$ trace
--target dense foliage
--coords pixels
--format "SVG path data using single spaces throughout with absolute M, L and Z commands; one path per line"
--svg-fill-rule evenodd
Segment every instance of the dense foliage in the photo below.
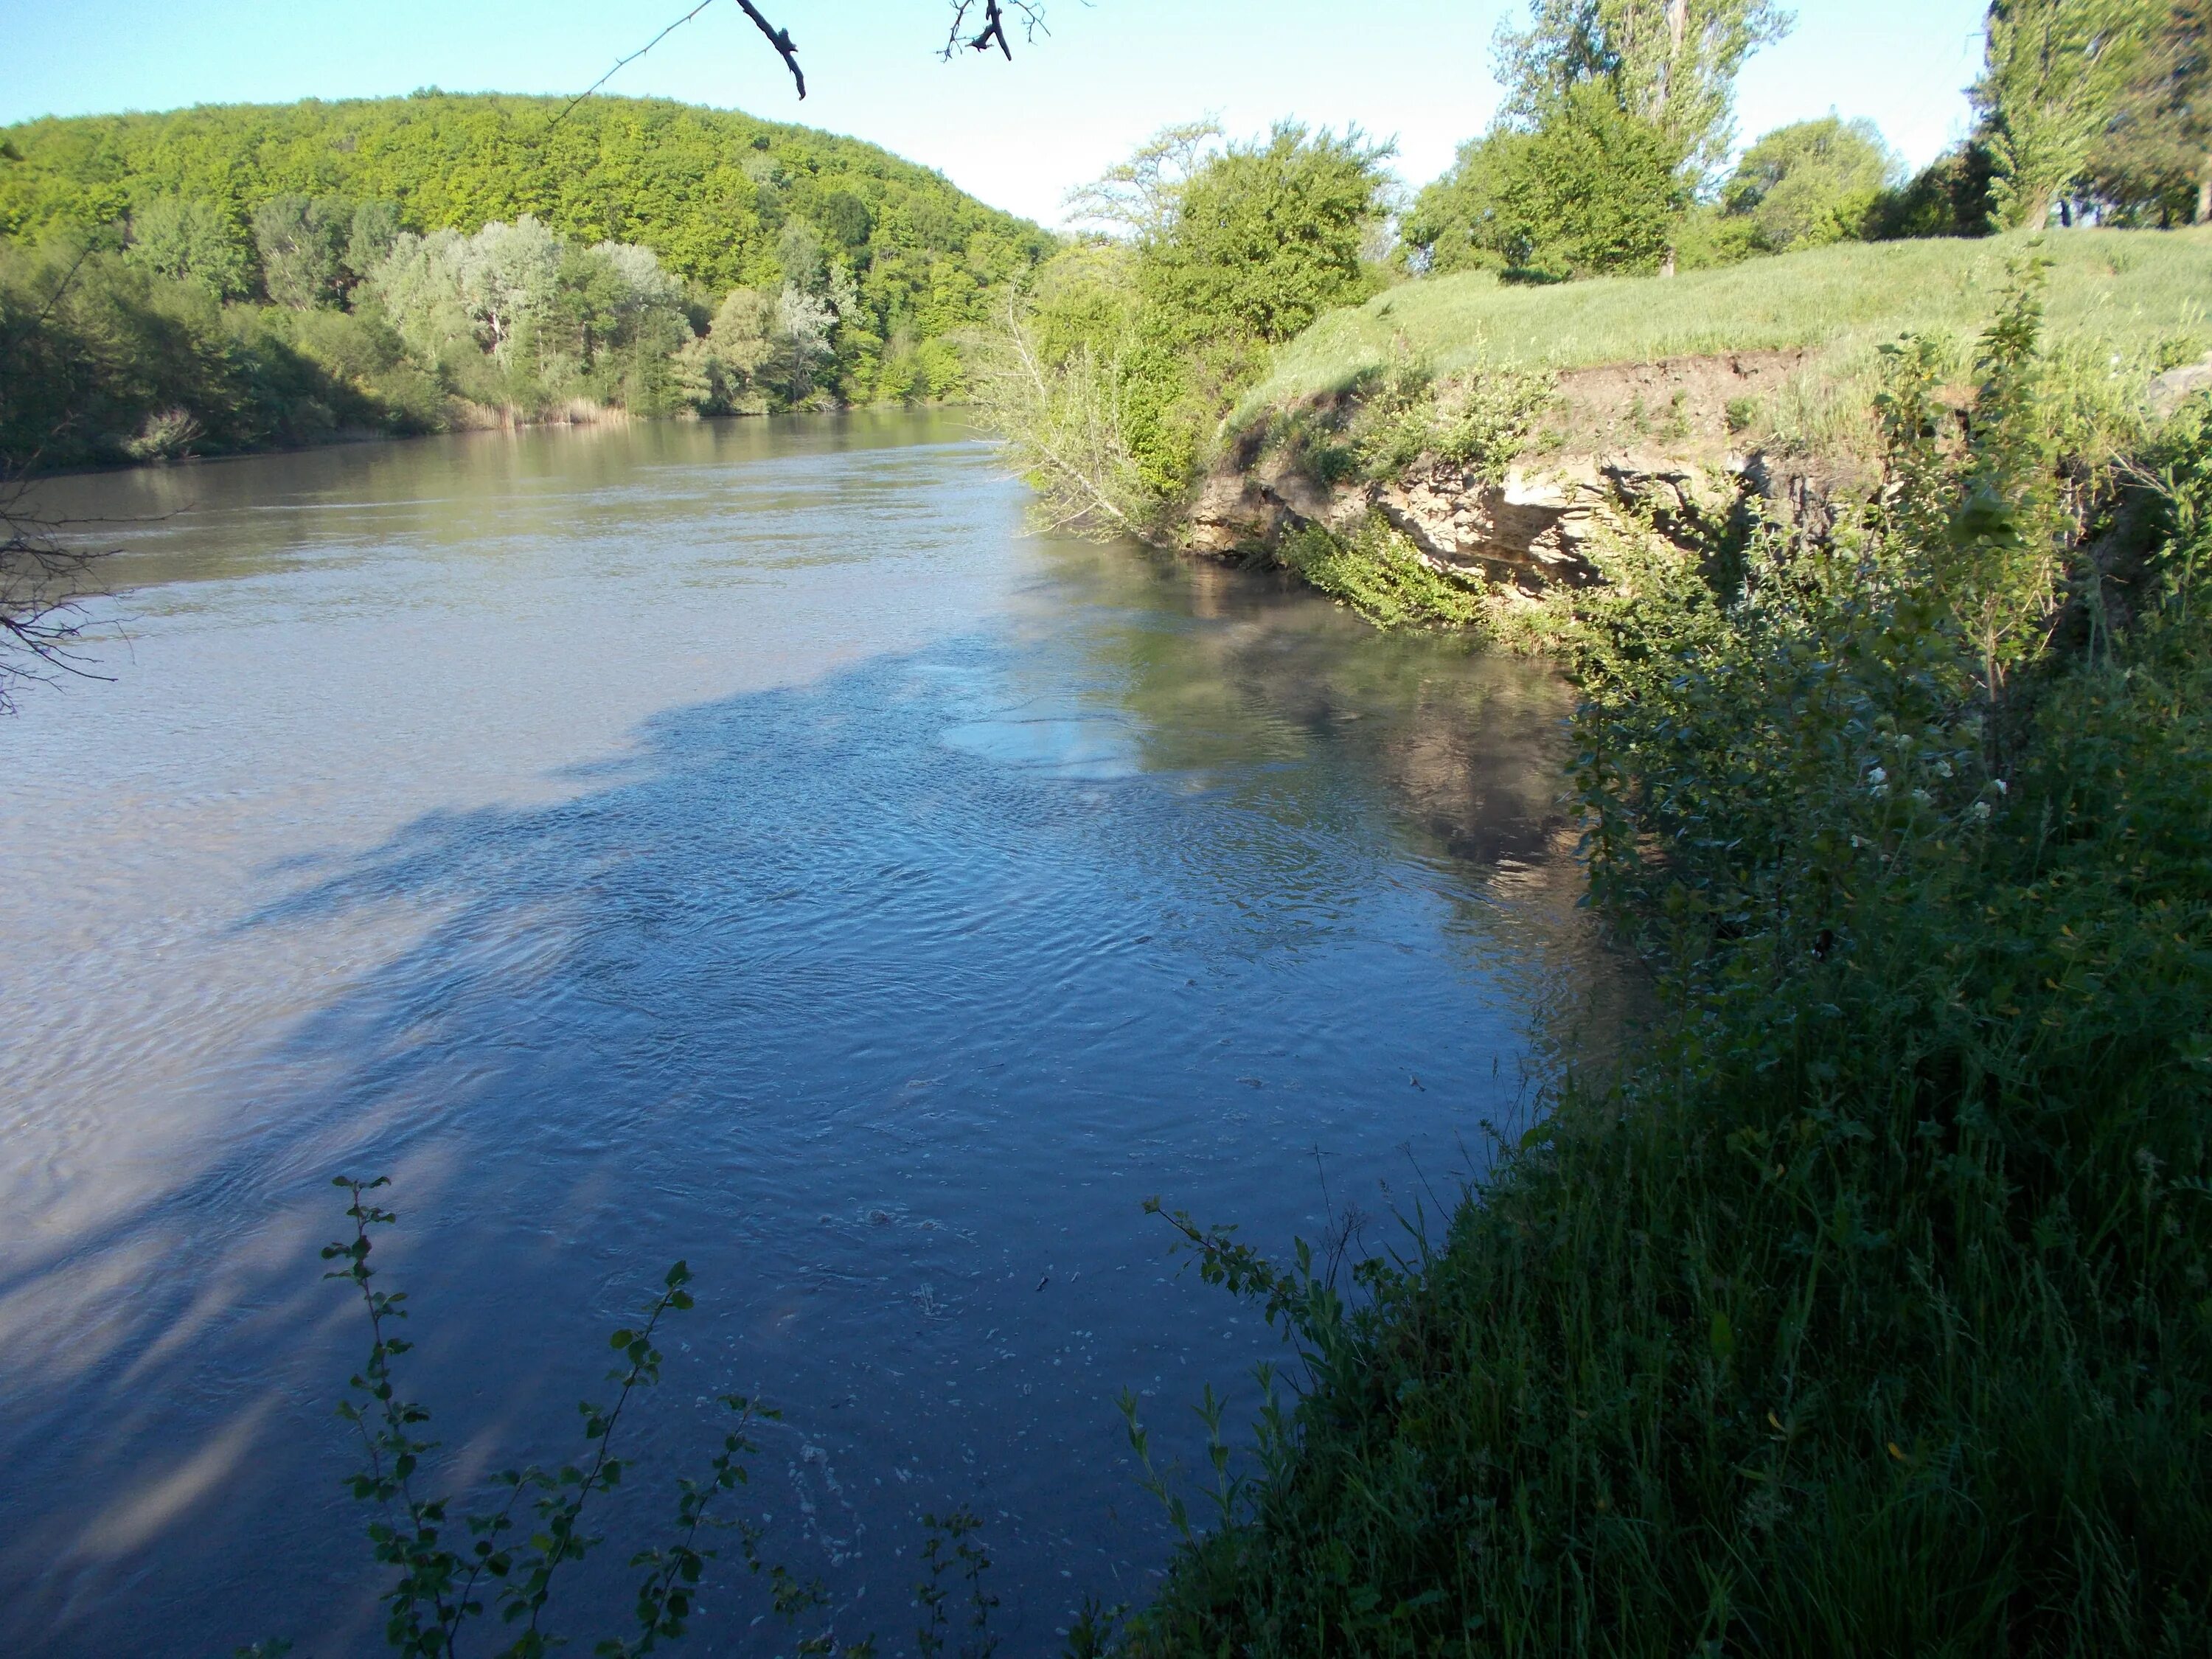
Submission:
M 851 140 L 670 103 L 592 98 L 568 110 L 551 100 L 426 95 L 384 101 L 200 108 L 171 114 L 38 121 L 7 130 L 0 147 L 0 459 L 61 464 L 304 441 L 345 429 L 414 430 L 611 404 L 639 412 L 752 410 L 807 402 L 946 396 L 960 389 L 963 366 L 950 337 L 988 315 L 988 297 L 1050 250 L 1042 232 L 963 197 L 939 176 Z
M 343 198 L 394 204 L 401 227 L 422 234 L 534 217 L 566 240 L 650 247 L 674 275 L 712 295 L 793 279 L 780 242 L 787 224 L 805 223 L 830 257 L 849 263 L 873 332 L 882 340 L 901 326 L 934 338 L 981 319 L 988 290 L 1049 251 L 1036 228 L 968 198 L 937 174 L 855 139 L 665 100 L 593 97 L 563 112 L 565 100 L 432 93 L 392 100 L 200 107 L 171 113 L 34 120 L 0 132 L 15 160 L 0 162 L 0 234 L 33 241 L 61 227 L 91 234 L 168 199 L 209 204 L 241 253 L 251 246 L 253 213 L 274 197 Z
M 2212 1640 L 2212 1216 L 2205 1007 L 2212 996 L 2212 825 L 2204 795 L 2212 653 L 2202 586 L 2212 546 L 2212 411 L 2200 398 L 2130 470 L 2104 466 L 2043 364 L 2032 283 L 2012 296 L 1982 343 L 1972 408 L 1946 403 L 1939 354 L 1908 340 L 1893 351 L 1881 408 L 1888 480 L 1863 518 L 1821 540 L 1769 528 L 1700 560 L 1626 532 L 1606 557 L 1613 584 L 1561 602 L 1554 639 L 1582 686 L 1577 779 L 1599 895 L 1642 938 L 1667 1001 L 1619 1080 L 1576 1079 L 1426 1255 L 1361 1268 L 1358 1294 L 1190 1226 L 1205 1270 L 1290 1322 L 1310 1368 L 1303 1399 L 1261 1422 L 1262 1481 L 1229 1494 L 1227 1525 L 1185 1547 L 1164 1596 L 1123 1639 L 1132 1653 L 1680 1652 L 2184 1654 Z
M 2204 0 L 2172 0 L 2163 16 L 2149 22 L 2133 75 L 2121 94 L 2114 117 L 2090 150 L 2085 173 L 2074 183 L 2082 202 L 2107 222 L 2158 228 L 2212 220 L 2212 15 Z
M 2157 8 L 2152 0 L 1992 0 L 1987 20 L 1985 66 L 1974 91 L 1980 118 L 1978 137 L 1996 163 L 1993 204 L 1998 221 L 2008 228 L 2040 228 L 2069 184 L 2081 173 L 2099 136 L 2110 124 L 2142 53 Z
M 1720 194 L 1720 206 L 1727 218 L 1742 222 L 1758 252 L 1783 252 L 1858 236 L 1885 191 L 1899 183 L 1899 164 L 1870 120 L 1846 121 L 1832 115 L 1776 129 L 1747 149 Z
M 2047 218 L 2162 228 L 2212 216 L 2212 116 L 2203 0 L 1999 0 L 1990 9 L 1973 134 L 1907 181 L 1871 123 L 1831 117 L 1794 124 L 1759 137 L 1716 191 L 1717 166 L 1729 144 L 1732 81 L 1745 58 L 1783 27 L 1772 9 L 1737 0 L 1666 8 L 1642 0 L 1532 0 L 1529 25 L 1500 33 L 1498 69 L 1510 92 L 1500 121 L 1462 148 L 1451 171 L 1421 191 L 1401 228 L 1401 263 L 1418 272 L 1492 268 L 1524 281 L 1637 271 L 1670 263 L 1693 269 L 1844 239 L 1983 235 L 2003 228 L 2040 228 Z
M 344 313 L 222 305 L 205 285 L 167 278 L 130 259 L 64 241 L 33 251 L 0 244 L 0 471 L 13 475 L 39 468 L 313 442 L 345 431 L 422 430 L 441 422 L 445 396 L 433 378 L 407 360 L 398 337 L 371 319 Z
M 1647 271 L 1658 268 L 1672 246 L 1690 196 L 1680 152 L 1660 126 L 1626 110 L 1603 83 L 1586 81 L 1562 94 L 1533 131 L 1504 126 L 1463 147 L 1451 172 L 1421 192 L 1401 231 L 1406 242 L 1434 273 L 1466 269 L 1502 269 L 1523 280 L 1563 280 L 1574 276 Z
M 1498 76 L 1507 88 L 1507 125 L 1524 131 L 1547 126 L 1566 99 L 1579 88 L 1598 88 L 1620 111 L 1654 127 L 1661 144 L 1686 167 L 1689 184 L 1698 185 L 1723 161 L 1733 138 L 1732 114 L 1735 79 L 1751 53 L 1787 33 L 1791 17 L 1771 0 L 1530 0 L 1528 24 L 1521 31 L 1502 26 L 1496 44 Z
M 1364 253 L 1382 216 L 1386 149 L 1360 137 L 1285 124 L 1255 143 L 1236 143 L 1201 158 L 1185 150 L 1191 173 L 1164 178 L 1158 165 L 1167 141 L 1202 130 L 1171 129 L 1093 191 L 1101 199 L 1126 204 L 1125 222 L 1144 227 L 1131 240 L 1091 242 L 1069 250 L 1042 270 L 1024 307 L 1009 308 L 997 362 L 981 389 L 988 413 L 1039 489 L 1050 523 L 1107 532 L 1155 532 L 1189 489 L 1233 398 L 1273 345 L 1294 335 L 1326 309 L 1364 300 L 1381 281 Z

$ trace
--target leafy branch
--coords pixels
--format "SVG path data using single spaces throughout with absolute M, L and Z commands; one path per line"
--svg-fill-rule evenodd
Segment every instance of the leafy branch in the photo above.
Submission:
M 619 1431 L 636 1394 L 659 1382 L 665 1357 L 655 1343 L 663 1319 L 694 1307 L 688 1264 L 674 1263 L 636 1322 L 615 1330 L 609 1341 L 622 1360 L 607 1376 L 617 1387 L 611 1406 L 579 1403 L 588 1456 L 550 1471 L 533 1464 L 493 1477 L 506 1496 L 496 1508 L 462 1515 L 458 1529 L 467 1547 L 454 1547 L 451 1499 L 422 1496 L 417 1480 L 439 1443 L 427 1436 L 429 1410 L 401 1394 L 395 1365 L 415 1345 L 398 1331 L 409 1315 L 406 1291 L 381 1289 L 372 1261 L 375 1230 L 394 1225 L 398 1217 L 371 1197 L 390 1182 L 338 1177 L 333 1183 L 349 1194 L 352 1236 L 324 1247 L 328 1277 L 349 1281 L 361 1297 L 371 1330 L 370 1352 L 337 1413 L 359 1433 L 363 1464 L 347 1481 L 354 1498 L 374 1509 L 368 1530 L 374 1559 L 396 1575 L 383 1595 L 387 1648 L 410 1659 L 457 1659 L 465 1630 L 486 1612 L 489 1580 L 504 1623 L 520 1628 L 495 1652 L 500 1659 L 542 1659 L 559 1643 L 544 1625 L 556 1577 L 605 1540 L 584 1525 L 592 1501 L 619 1486 L 629 1466 L 617 1452 Z M 743 1395 L 724 1395 L 719 1402 L 735 1417 L 702 1477 L 678 1480 L 677 1507 L 667 1540 L 632 1555 L 629 1565 L 642 1571 L 635 1597 L 632 1634 L 601 1640 L 592 1650 L 602 1659 L 636 1659 L 684 1636 L 711 1550 L 700 1543 L 703 1528 L 733 1528 L 747 1569 L 770 1577 L 774 1610 L 793 1621 L 826 1605 L 826 1591 L 763 1558 L 760 1528 L 712 1514 L 714 1502 L 749 1481 L 746 1457 L 760 1449 L 745 1431 L 755 1420 L 777 1415 Z M 866 1641 L 838 1649 L 827 1633 L 803 1639 L 799 1652 L 867 1659 L 873 1646 Z M 511 1540 L 526 1497 L 536 1520 L 526 1540 Z M 275 1654 L 283 1645 L 264 1643 L 258 1651 Z

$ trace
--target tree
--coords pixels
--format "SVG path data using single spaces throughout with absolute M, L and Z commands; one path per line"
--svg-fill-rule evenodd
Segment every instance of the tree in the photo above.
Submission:
M 1214 157 L 1225 132 L 1217 119 L 1208 118 L 1164 127 L 1139 147 L 1128 160 L 1111 167 L 1099 179 L 1071 190 L 1063 200 L 1069 222 L 1094 225 L 1143 240 L 1158 238 L 1172 226 L 1183 192 L 1193 178 Z
M 1869 240 L 1881 240 L 1938 237 L 1979 237 L 1992 229 L 1993 159 L 1986 144 L 1971 138 L 1945 152 L 1900 187 L 1884 190 L 1867 213 L 1864 234 Z
M 264 289 L 273 303 L 300 311 L 337 302 L 342 293 L 344 260 L 350 238 L 355 204 L 343 199 L 287 194 L 272 197 L 255 208 L 252 218 L 253 237 L 260 258 Z
M 1501 24 L 1496 43 L 1498 76 L 1508 89 L 1508 120 L 1522 128 L 1540 127 L 1571 88 L 1588 82 L 1609 87 L 1622 110 L 1657 127 L 1700 185 L 1725 158 L 1732 137 L 1733 91 L 1736 76 L 1752 52 L 1785 35 L 1792 19 L 1771 0 L 1531 0 L 1531 21 L 1524 30 Z
M 2141 60 L 2156 16 L 2151 0 L 1995 0 L 1988 12 L 1984 70 L 1972 91 L 1981 120 L 1981 136 L 1995 161 L 1994 202 L 1996 218 L 2006 228 L 2040 228 L 2086 167 L 2098 139 L 2114 118 Z
M 2160 24 L 2151 30 L 2134 76 L 2122 92 L 2116 113 L 2091 150 L 2086 170 L 2087 188 L 2105 217 L 2120 223 L 2166 226 L 2186 221 L 2212 222 L 2212 44 L 2207 44 L 2212 7 L 2204 0 L 2172 0 Z
M 1750 220 L 1758 247 L 1776 252 L 1856 237 L 1882 192 L 1899 182 L 1902 167 L 1873 122 L 1863 118 L 1847 122 L 1834 114 L 1785 126 L 1763 136 L 1746 151 L 1720 196 L 1725 214 Z
M 1436 272 L 1484 265 L 1548 279 L 1652 270 L 1664 264 L 1689 194 L 1673 141 L 1658 125 L 1626 111 L 1603 82 L 1583 81 L 1559 95 L 1533 132 L 1503 126 L 1462 148 L 1452 173 L 1422 191 L 1401 234 Z
M 253 288 L 252 253 L 230 216 L 210 202 L 171 196 L 157 198 L 131 216 L 125 251 L 131 258 L 173 280 L 197 283 L 221 301 L 245 298 Z
M 1141 273 L 1146 295 L 1170 322 L 1201 333 L 1228 330 L 1260 343 L 1278 343 L 1300 331 L 1322 310 L 1359 297 L 1365 279 L 1361 255 L 1369 231 L 1382 216 L 1383 163 L 1393 147 L 1370 142 L 1355 129 L 1340 136 L 1285 121 L 1262 143 L 1231 145 L 1181 187 L 1171 225 L 1148 246 Z

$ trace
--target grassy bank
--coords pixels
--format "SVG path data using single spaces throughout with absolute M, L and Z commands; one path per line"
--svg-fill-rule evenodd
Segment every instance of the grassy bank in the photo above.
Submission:
M 1189 1226 L 1205 1269 L 1286 1322 L 1306 1363 L 1301 1398 L 1261 1424 L 1261 1471 L 1119 1640 L 1138 1654 L 2201 1654 L 2212 1641 L 2212 1060 L 2203 1033 L 2212 999 L 2212 408 L 2200 397 L 2123 465 L 2086 465 L 2069 447 L 2065 388 L 2041 349 L 2031 281 L 1971 352 L 1972 402 L 1956 409 L 1942 349 L 1908 346 L 1884 360 L 1880 501 L 1817 541 L 1775 525 L 1690 552 L 1628 526 L 1601 552 L 1611 586 L 1553 599 L 1545 626 L 1581 687 L 1576 781 L 1598 896 L 1646 948 L 1668 1008 L 1623 1076 L 1581 1078 L 1418 1261 L 1368 1263 L 1355 1291 L 1261 1261 L 1227 1236 Z M 2052 273 L 2056 329 L 2181 326 L 2180 270 L 2206 242 L 2076 242 L 2142 251 L 2136 300 L 2092 306 L 2079 260 Z M 1488 305 L 1498 342 L 1534 338 L 1537 311 L 1581 297 L 1468 286 L 1390 297 L 1425 318 Z M 1699 336 L 1621 297 L 1604 351 L 1713 349 L 1738 316 Z M 1288 352 L 1280 375 L 1347 362 L 1382 302 Z M 1992 300 L 1904 282 L 1894 306 L 1956 319 Z M 1798 268 L 1838 280 L 1887 249 L 1809 255 Z M 1958 277 L 1967 256 L 1941 247 L 1899 251 Z M 1838 301 L 1836 331 L 1881 325 Z M 1788 277 L 1789 260 L 1722 277 Z
M 1486 271 L 1443 276 L 1393 288 L 1357 307 L 1332 313 L 1279 352 L 1269 371 L 1242 396 L 1237 419 L 1320 393 L 1343 390 L 1408 352 L 1443 376 L 1474 368 L 1556 370 L 1689 355 L 1802 348 L 1837 355 L 1866 350 L 1908 331 L 1979 332 L 2008 267 L 2028 238 L 2011 237 L 1843 244 L 1664 279 L 1620 276 L 1551 286 L 1508 286 Z M 2131 364 L 2153 362 L 2163 348 L 2200 355 L 2212 341 L 2212 228 L 2180 231 L 2077 231 L 2041 239 L 2051 264 L 2046 310 L 2050 338 L 2098 344 Z

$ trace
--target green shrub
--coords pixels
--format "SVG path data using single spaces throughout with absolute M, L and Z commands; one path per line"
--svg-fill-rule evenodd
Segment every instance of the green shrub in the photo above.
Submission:
M 1540 125 L 1527 131 L 1502 127 L 1462 148 L 1452 173 L 1422 191 L 1403 231 L 1405 240 L 1437 273 L 1487 266 L 1541 275 L 1542 279 L 1656 270 L 1665 258 L 1689 200 L 1679 151 L 1659 126 L 1626 112 L 1606 84 L 1586 81 L 1561 94 Z
M 1354 610 L 1380 628 L 1469 627 L 1480 622 L 1487 606 L 1481 592 L 1435 570 L 1422 559 L 1409 540 L 1378 515 L 1370 515 L 1351 536 L 1340 536 L 1318 525 L 1307 525 L 1285 536 L 1279 556 L 1283 564 L 1311 586 Z
M 1395 477 L 1424 456 L 1469 470 L 1484 483 L 1500 483 L 1510 465 L 1528 447 L 1538 418 L 1556 399 L 1551 377 L 1509 369 L 1467 374 L 1441 381 L 1433 380 L 1425 364 L 1403 356 L 1389 368 L 1367 377 L 1354 389 L 1358 404 L 1345 434 L 1361 472 L 1376 480 Z
M 617 1362 L 606 1376 L 616 1390 L 610 1403 L 579 1402 L 584 1442 L 574 1460 L 550 1469 L 535 1464 L 490 1475 L 477 1508 L 462 1493 L 432 1494 L 433 1483 L 457 1473 L 430 1431 L 431 1411 L 403 1393 L 409 1295 L 380 1288 L 372 1260 L 376 1231 L 396 1224 L 397 1216 L 372 1198 L 390 1182 L 339 1177 L 332 1183 L 349 1194 L 351 1234 L 324 1247 L 321 1256 L 361 1300 L 369 1329 L 369 1353 L 337 1413 L 359 1439 L 361 1463 L 344 1485 L 367 1511 L 371 1556 L 388 1577 L 381 1595 L 386 1646 L 409 1659 L 453 1659 L 494 1607 L 508 1637 L 483 1645 L 505 1659 L 539 1659 L 565 1642 L 551 1633 L 553 1594 L 606 1539 L 588 1530 L 592 1516 L 631 1468 L 618 1451 L 624 1419 L 660 1380 L 664 1356 L 656 1345 L 663 1322 L 693 1308 L 689 1267 L 678 1261 L 635 1322 L 613 1331 L 609 1344 Z M 719 1530 L 733 1533 L 743 1565 L 769 1580 L 771 1607 L 787 1623 L 809 1622 L 829 1605 L 826 1589 L 763 1558 L 760 1525 L 717 1516 L 748 1482 L 753 1424 L 779 1415 L 743 1395 L 727 1395 L 717 1401 L 732 1416 L 702 1478 L 677 1480 L 673 1517 L 661 1541 L 629 1558 L 639 1575 L 632 1612 L 635 1633 L 594 1644 L 602 1659 L 639 1659 L 686 1635 L 706 1570 L 718 1553 L 705 1544 Z M 871 1659 L 872 1640 L 840 1646 L 828 1630 L 801 1638 L 796 1650 L 831 1659 Z M 920 1589 L 942 1602 L 941 1524 L 932 1516 L 927 1556 L 933 1575 Z M 989 1560 L 973 1545 L 959 1549 L 981 1620 L 988 1613 L 977 1579 Z M 240 1650 L 240 1659 L 276 1659 L 292 1645 L 280 1639 Z M 950 1522 L 956 1544 L 977 1524 L 963 1510 Z

